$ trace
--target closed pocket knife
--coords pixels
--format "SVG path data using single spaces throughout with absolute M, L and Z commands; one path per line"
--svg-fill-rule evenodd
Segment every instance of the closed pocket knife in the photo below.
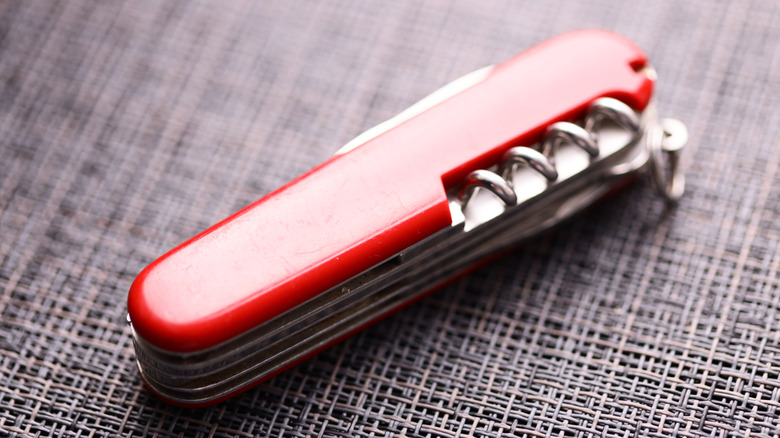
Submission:
M 441 286 L 486 259 L 544 231 L 631 182 L 643 173 L 649 173 L 663 196 L 672 202 L 681 196 L 685 183 L 677 162 L 688 135 L 683 124 L 673 119 L 657 120 L 652 94 L 656 75 L 643 51 L 623 37 L 600 30 L 584 30 L 557 36 L 500 64 L 468 74 L 352 141 L 329 160 L 180 245 L 146 267 L 130 287 L 128 313 L 140 373 L 147 386 L 161 398 L 178 405 L 197 407 L 217 403 L 277 374 Z

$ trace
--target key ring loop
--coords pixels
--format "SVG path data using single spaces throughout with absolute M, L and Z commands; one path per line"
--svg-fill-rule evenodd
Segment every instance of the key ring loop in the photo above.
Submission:
M 675 119 L 668 118 L 661 120 L 651 131 L 649 141 L 650 151 L 652 158 L 652 176 L 657 188 L 662 196 L 669 202 L 674 203 L 678 201 L 685 191 L 685 176 L 680 166 L 680 157 L 683 149 L 688 139 L 688 131 L 683 123 Z

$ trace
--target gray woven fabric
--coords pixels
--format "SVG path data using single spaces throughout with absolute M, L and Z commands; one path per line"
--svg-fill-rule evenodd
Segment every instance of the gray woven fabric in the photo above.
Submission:
M 316 2 L 103 1 L 73 0 L 62 2 L 13 0 L 0 2 L 0 429 L 11 436 L 475 436 L 777 436 L 780 425 L 780 100 L 780 5 L 776 2 L 623 2 L 351 2 L 335 0 Z M 684 119 L 692 135 L 687 159 L 689 191 L 678 207 L 668 211 L 646 181 L 603 203 L 560 230 L 503 257 L 351 339 L 228 402 L 192 411 L 166 405 L 142 387 L 124 317 L 127 290 L 138 271 L 165 251 L 327 158 L 353 135 L 394 114 L 454 77 L 506 58 L 557 33 L 581 27 L 607 28 L 628 36 L 647 51 L 660 75 L 657 92 L 660 114 Z

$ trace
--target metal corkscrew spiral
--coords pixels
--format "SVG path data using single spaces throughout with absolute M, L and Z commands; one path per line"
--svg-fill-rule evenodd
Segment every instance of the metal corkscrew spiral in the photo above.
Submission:
M 518 203 L 518 190 L 513 179 L 513 175 L 517 166 L 527 166 L 544 177 L 548 185 L 554 184 L 560 179 L 555 159 L 558 148 L 564 145 L 573 145 L 586 152 L 591 161 L 600 155 L 598 128 L 605 122 L 617 125 L 628 132 L 633 140 L 642 134 L 640 117 L 632 108 L 617 99 L 609 98 L 599 98 L 591 103 L 581 125 L 570 122 L 556 122 L 548 127 L 544 137 L 536 146 L 517 146 L 510 149 L 505 153 L 495 172 L 487 169 L 475 170 L 466 177 L 458 193 L 457 199 L 464 210 L 478 188 L 492 193 L 508 207 Z

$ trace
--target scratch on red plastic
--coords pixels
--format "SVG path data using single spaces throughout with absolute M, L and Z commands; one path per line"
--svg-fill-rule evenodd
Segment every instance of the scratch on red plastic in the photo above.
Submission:
M 174 352 L 191 352 L 210 348 L 280 314 L 452 224 L 444 190 L 455 186 L 472 170 L 491 166 L 510 146 L 534 143 L 552 122 L 577 118 L 593 99 L 606 96 L 618 98 L 639 111 L 648 104 L 654 83 L 639 70 L 648 62 L 640 49 L 624 38 L 604 31 L 587 30 L 565 34 L 535 47 L 494 68 L 485 80 L 346 154 L 335 157 L 172 250 L 146 268 L 132 284 L 127 306 L 136 332 L 155 347 Z

